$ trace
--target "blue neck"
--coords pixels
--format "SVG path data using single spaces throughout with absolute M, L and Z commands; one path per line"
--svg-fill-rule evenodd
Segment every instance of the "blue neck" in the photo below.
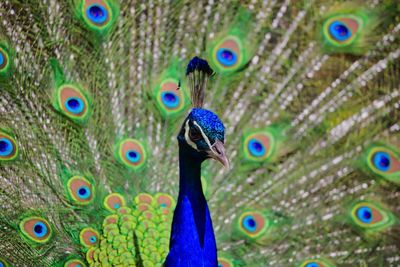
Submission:
M 204 244 L 205 225 L 206 215 L 206 211 L 207 203 L 202 190 L 201 179 L 201 162 L 189 157 L 189 153 L 185 153 L 185 149 L 180 149 L 179 159 L 180 165 L 180 182 L 179 189 L 178 204 L 182 202 L 186 196 L 187 197 L 191 205 L 198 234 L 198 238 L 202 247 Z
M 180 171 L 180 178 L 179 195 L 176 208 L 175 208 L 170 241 L 170 252 L 164 266 L 208 266 L 212 267 L 217 266 L 217 256 L 215 239 L 211 220 L 206 200 L 203 193 L 201 183 L 201 164 L 203 160 L 193 157 L 193 154 L 184 145 L 180 145 L 179 155 Z

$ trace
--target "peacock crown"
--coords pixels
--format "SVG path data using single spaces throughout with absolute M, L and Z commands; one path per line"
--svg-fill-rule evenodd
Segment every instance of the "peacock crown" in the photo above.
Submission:
M 209 140 L 212 145 L 217 139 L 224 143 L 224 132 L 225 128 L 222 122 L 216 114 L 211 111 L 202 108 L 204 103 L 205 95 L 205 91 L 207 87 L 207 83 L 210 76 L 214 75 L 214 72 L 207 61 L 198 57 L 194 57 L 189 61 L 186 71 L 186 75 L 188 78 L 193 108 L 187 117 L 190 128 L 194 127 L 201 131 Z M 198 124 L 195 126 L 192 124 Z

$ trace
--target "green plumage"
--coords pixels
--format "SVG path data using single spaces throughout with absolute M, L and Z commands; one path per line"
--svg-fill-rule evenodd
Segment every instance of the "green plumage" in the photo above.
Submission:
M 224 267 L 253 266 L 399 266 L 399 240 L 400 115 L 400 50 L 400 5 L 395 1 L 366 1 L 350 3 L 339 1 L 113 1 L 106 0 L 39 1 L 0 0 L 0 266 L 162 266 L 169 249 L 172 216 L 179 188 L 178 144 L 176 137 L 190 106 L 189 87 L 184 67 L 194 55 L 206 58 L 215 72 L 209 82 L 203 107 L 217 113 L 225 127 L 225 146 L 231 167 L 225 170 L 214 162 L 203 163 L 201 180 L 212 218 L 218 248 L 219 264 Z
M 4 41 L 0 42 L 0 81 L 9 77 L 11 73 L 12 65 L 12 59 L 7 43 L 3 40 Z
M 320 30 L 320 34 L 322 38 L 323 49 L 328 53 L 346 53 L 358 55 L 365 53 L 370 46 L 376 36 L 374 35 L 374 31 L 379 21 L 377 17 L 377 11 L 369 10 L 354 3 L 344 4 L 331 8 L 323 18 Z M 340 31 L 339 36 L 331 31 L 335 31 L 335 27 L 344 27 L 348 30 Z
M 207 44 L 207 58 L 210 62 L 212 67 L 219 73 L 226 74 L 232 73 L 239 70 L 244 67 L 244 65 L 248 63 L 254 51 L 254 44 L 252 44 L 251 36 L 249 36 L 250 30 L 253 25 L 251 13 L 244 9 L 240 9 L 230 27 L 219 33 Z M 223 53 L 227 51 L 229 56 L 234 58 L 224 58 Z

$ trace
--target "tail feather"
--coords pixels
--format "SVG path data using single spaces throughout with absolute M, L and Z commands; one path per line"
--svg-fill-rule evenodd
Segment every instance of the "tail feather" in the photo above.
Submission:
M 348 4 L 277 1 L 226 2 L 152 1 L 148 3 L 111 1 L 6 1 L 0 3 L 0 204 L 0 266 L 92 266 L 125 264 L 141 266 L 160 266 L 168 252 L 169 226 L 178 188 L 178 168 L 176 135 L 189 103 L 188 90 L 195 89 L 193 105 L 215 110 L 227 127 L 226 143 L 231 165 L 230 170 L 221 170 L 215 163 L 203 163 L 202 184 L 212 213 L 221 266 L 396 266 L 399 262 L 399 153 L 399 30 L 398 4 L 393 1 L 370 1 Z M 212 65 L 204 71 L 189 71 L 188 80 L 182 67 L 195 55 L 203 56 Z M 210 80 L 211 66 L 217 74 Z

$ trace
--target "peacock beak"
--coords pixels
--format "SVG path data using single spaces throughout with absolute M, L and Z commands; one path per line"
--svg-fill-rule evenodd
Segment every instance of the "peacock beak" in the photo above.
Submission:
M 226 155 L 225 152 L 224 144 L 219 140 L 216 140 L 214 144 L 211 146 L 211 150 L 208 152 L 208 156 L 218 161 L 227 169 L 229 169 L 229 160 Z

